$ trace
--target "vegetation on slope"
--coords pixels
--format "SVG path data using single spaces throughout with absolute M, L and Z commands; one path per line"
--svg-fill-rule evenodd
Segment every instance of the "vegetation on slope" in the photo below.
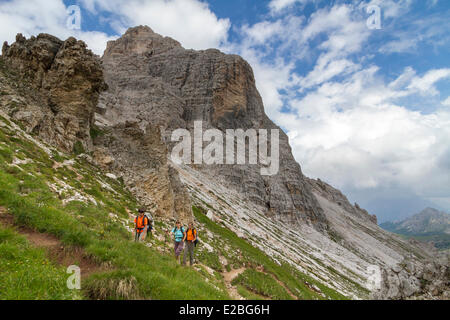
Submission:
M 69 290 L 66 285 L 67 276 L 66 271 L 62 266 L 56 265 L 48 259 L 45 250 L 32 247 L 24 237 L 17 234 L 14 230 L 0 226 L 0 298 L 9 300 L 22 299 L 40 299 L 44 300 L 57 299 L 80 299 L 81 297 L 78 291 L 74 290 Z

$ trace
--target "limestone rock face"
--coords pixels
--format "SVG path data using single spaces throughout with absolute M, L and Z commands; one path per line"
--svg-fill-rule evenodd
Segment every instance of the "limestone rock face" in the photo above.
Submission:
M 5 42 L 2 49 L 2 58 L 22 81 L 36 89 L 31 100 L 35 103 L 17 103 L 8 111 L 12 117 L 25 123 L 27 131 L 36 133 L 49 143 L 57 146 L 66 151 L 72 151 L 73 146 L 77 140 L 81 142 L 87 147 L 90 141 L 89 133 L 98 99 L 99 93 L 106 88 L 100 63 L 100 59 L 87 49 L 86 44 L 71 37 L 64 42 L 55 37 L 47 34 L 41 34 L 28 40 L 18 33 L 15 43 L 10 46 Z
M 377 219 L 376 215 L 372 215 L 368 213 L 365 209 L 360 208 L 360 206 L 356 203 L 353 205 L 349 202 L 347 198 L 342 192 L 328 184 L 324 182 L 319 179 L 315 180 L 314 179 L 306 178 L 307 182 L 312 189 L 325 198 L 337 204 L 341 207 L 346 211 L 352 213 L 356 216 L 368 221 L 376 225 L 377 223 Z
M 174 145 L 170 138 L 173 131 L 180 128 L 190 130 L 193 136 L 194 121 L 203 121 L 203 130 L 215 128 L 224 132 L 228 129 L 268 129 L 279 129 L 265 114 L 262 100 L 256 88 L 254 76 L 250 65 L 240 57 L 235 55 L 227 55 L 215 49 L 200 51 L 186 50 L 175 40 L 163 37 L 155 33 L 148 27 L 137 27 L 128 30 L 119 40 L 109 42 L 102 60 L 106 82 L 110 88 L 101 94 L 99 105 L 104 114 L 99 117 L 99 123 L 109 123 L 112 127 L 129 122 L 133 122 L 144 131 L 148 128 L 158 128 L 170 154 Z M 280 129 L 280 169 L 278 174 L 273 176 L 261 176 L 260 171 L 261 165 L 196 165 L 195 168 L 220 179 L 226 184 L 246 195 L 248 200 L 261 206 L 263 212 L 278 219 L 292 223 L 310 223 L 320 229 L 327 229 L 326 220 L 302 174 L 300 167 L 293 158 L 287 137 Z

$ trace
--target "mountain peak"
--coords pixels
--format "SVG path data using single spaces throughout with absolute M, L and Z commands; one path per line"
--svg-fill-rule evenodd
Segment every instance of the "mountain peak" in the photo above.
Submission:
M 141 26 L 137 26 L 128 28 L 124 35 L 131 34 L 131 35 L 136 34 L 140 34 L 144 33 L 151 34 L 155 34 L 155 32 L 149 26 L 145 25 L 139 25 Z
M 434 208 L 428 207 L 426 208 L 417 214 L 420 215 L 431 215 L 442 214 L 443 212 L 436 209 Z
M 175 48 L 182 48 L 181 44 L 177 41 L 169 37 L 164 37 L 159 34 L 154 32 L 149 26 L 140 26 L 129 28 L 123 36 L 116 40 L 110 41 L 108 42 L 104 57 L 112 56 L 115 54 L 121 54 L 125 53 L 142 55 L 144 54 L 148 55 L 159 54 Z

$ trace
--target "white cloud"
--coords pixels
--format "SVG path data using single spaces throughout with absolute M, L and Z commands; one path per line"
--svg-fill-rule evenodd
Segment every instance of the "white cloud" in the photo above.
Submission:
M 372 0 L 367 3 L 362 0 L 360 6 L 363 7 L 374 5 L 379 6 L 382 11 L 384 19 L 395 18 L 406 14 L 410 10 L 413 0 Z
M 391 41 L 385 44 L 380 48 L 380 52 L 385 53 L 396 53 L 411 52 L 412 50 L 417 48 L 417 45 L 419 41 L 417 38 L 413 37 L 411 38 L 398 39 L 400 40 Z
M 449 97 L 440 103 L 444 106 L 450 106 L 450 95 Z
M 440 69 L 432 70 L 428 71 L 423 77 L 414 77 L 409 85 L 407 89 L 414 92 L 418 92 L 424 95 L 436 95 L 439 93 L 435 87 L 434 84 L 439 81 L 450 77 L 450 68 Z
M 450 143 L 450 111 L 441 111 L 426 115 L 416 111 L 411 111 L 390 101 L 399 93 L 391 90 L 389 86 L 378 79 L 375 70 L 363 70 L 355 73 L 349 80 L 342 83 L 327 83 L 317 90 L 300 99 L 291 101 L 295 114 L 287 114 L 279 118 L 280 124 L 287 129 L 296 159 L 301 163 L 306 174 L 315 177 L 324 177 L 334 185 L 343 188 L 370 189 L 394 185 L 411 190 L 424 198 L 450 193 L 450 168 L 443 170 L 439 163 L 449 163 L 450 159 L 449 149 Z
M 335 76 L 344 74 L 352 73 L 361 67 L 346 59 L 333 60 L 331 61 L 323 55 L 319 58 L 317 63 L 312 71 L 305 77 L 300 79 L 299 83 L 303 89 L 312 87 L 334 78 Z
M 64 3 L 60 0 L 37 0 L 33 1 L 19 0 L 14 0 L 8 2 L 0 3 L 0 40 L 11 43 L 15 41 L 15 37 L 17 33 L 21 33 L 27 37 L 41 33 L 48 33 L 58 37 L 64 40 L 71 36 L 84 40 L 93 51 L 98 54 L 102 54 L 108 40 L 115 39 L 101 32 L 74 30 L 67 28 L 66 23 L 68 16 Z
M 269 8 L 272 13 L 279 13 L 279 12 L 292 6 L 297 3 L 304 4 L 308 2 L 314 2 L 317 0 L 271 0 L 269 4 Z
M 196 0 L 131 0 L 127 1 L 117 0 L 80 0 L 81 4 L 93 13 L 100 14 L 107 12 L 114 15 L 110 22 L 111 26 L 120 34 L 124 33 L 127 28 L 139 25 L 148 25 L 156 32 L 165 36 L 169 36 L 177 40 L 186 48 L 200 49 L 217 48 L 223 43 L 227 41 L 228 31 L 231 25 L 229 19 L 218 19 L 216 15 L 209 9 L 207 3 Z

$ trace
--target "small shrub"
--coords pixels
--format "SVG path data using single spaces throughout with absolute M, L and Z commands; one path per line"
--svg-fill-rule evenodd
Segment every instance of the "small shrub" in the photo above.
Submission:
M 139 290 L 136 279 L 130 272 L 116 271 L 105 273 L 91 276 L 84 284 L 84 289 L 85 293 L 90 299 L 97 300 L 136 300 L 141 298 L 139 292 Z
M 80 141 L 76 141 L 73 147 L 73 152 L 75 155 L 79 155 L 84 153 L 85 151 L 85 150 L 81 142 Z

